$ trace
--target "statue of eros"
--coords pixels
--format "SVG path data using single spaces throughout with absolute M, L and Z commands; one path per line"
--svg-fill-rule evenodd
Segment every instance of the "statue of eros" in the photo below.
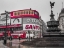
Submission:
M 52 9 L 55 3 L 56 2 L 51 2 L 50 0 L 50 4 L 51 8 Z

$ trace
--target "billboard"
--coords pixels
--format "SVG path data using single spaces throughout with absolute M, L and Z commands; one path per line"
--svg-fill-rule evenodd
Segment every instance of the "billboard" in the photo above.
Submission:
M 23 24 L 29 24 L 27 23 L 32 24 L 39 24 L 39 19 L 33 18 L 23 18 Z
M 23 24 L 23 30 L 31 30 L 40 31 L 40 25 L 34 24 Z
M 11 25 L 16 24 L 22 24 L 22 18 L 15 18 L 11 19 Z

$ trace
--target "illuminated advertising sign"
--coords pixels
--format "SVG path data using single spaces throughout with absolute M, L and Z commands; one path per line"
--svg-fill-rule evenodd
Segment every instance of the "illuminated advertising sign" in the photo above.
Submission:
M 31 30 L 40 31 L 40 26 L 36 24 L 23 24 L 23 30 Z
M 23 18 L 23 24 L 29 24 L 27 23 L 32 24 L 39 24 L 39 19 L 33 18 Z
M 10 12 L 11 18 L 17 18 L 24 17 L 28 17 L 39 18 L 39 16 L 38 12 L 37 12 L 33 10 L 17 10 L 19 11 L 14 11 Z
M 11 25 L 16 24 L 22 24 L 22 18 L 15 18 L 11 19 Z

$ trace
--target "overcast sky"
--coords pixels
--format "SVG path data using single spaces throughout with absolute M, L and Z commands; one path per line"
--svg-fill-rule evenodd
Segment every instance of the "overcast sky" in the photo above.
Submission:
M 53 2 L 54 1 L 55 3 L 55 7 L 54 5 L 53 11 L 55 15 L 55 17 L 56 21 L 58 17 L 57 14 L 58 12 L 59 14 L 62 8 L 62 2 L 64 2 L 64 0 L 5 0 L 0 0 L 0 13 L 2 13 L 6 10 L 9 11 L 13 11 L 18 10 L 27 9 L 31 8 L 38 11 L 42 19 L 42 21 L 43 19 L 45 23 L 50 20 L 50 15 L 49 17 L 51 9 L 50 7 L 50 3 L 48 2 L 52 1 Z

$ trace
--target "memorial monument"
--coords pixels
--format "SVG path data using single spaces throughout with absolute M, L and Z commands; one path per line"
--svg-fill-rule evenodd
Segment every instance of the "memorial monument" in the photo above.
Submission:
M 47 35 L 44 35 L 48 37 L 49 36 L 55 36 L 60 35 L 60 31 L 62 31 L 58 28 L 59 24 L 59 21 L 56 21 L 54 18 L 55 14 L 54 16 L 52 9 L 54 6 L 55 2 L 51 2 L 50 0 L 51 11 L 50 18 L 51 16 L 50 21 L 47 22 L 47 28 L 48 26 L 47 31 Z

